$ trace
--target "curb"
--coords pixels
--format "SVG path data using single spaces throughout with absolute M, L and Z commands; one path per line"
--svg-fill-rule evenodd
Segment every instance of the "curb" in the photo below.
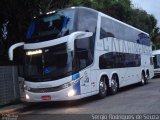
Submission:
M 22 104 L 18 104 L 16 105 L 12 105 L 1 108 L 0 109 L 0 115 L 7 114 L 12 114 L 14 112 L 18 111 L 20 109 L 24 108 L 26 106 Z

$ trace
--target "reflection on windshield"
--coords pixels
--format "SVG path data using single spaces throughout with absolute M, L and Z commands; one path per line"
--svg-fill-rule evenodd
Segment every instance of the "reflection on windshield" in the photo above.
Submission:
M 63 11 L 59 11 L 50 15 L 49 15 L 35 19 L 33 21 L 30 25 L 28 29 L 27 35 L 26 38 L 29 39 L 43 41 L 51 39 L 55 39 L 64 36 L 69 35 L 73 30 L 74 17 L 74 13 L 73 10 L 61 10 Z
M 28 80 L 33 81 L 37 80 L 40 81 L 44 79 L 48 79 L 53 80 L 59 79 L 59 77 L 63 77 L 71 74 L 72 68 L 72 56 L 71 52 L 67 52 L 66 45 L 67 44 L 61 44 L 56 46 L 44 49 L 42 54 L 33 55 L 29 56 L 26 56 L 26 76 L 29 77 Z M 39 79 L 41 80 L 38 80 Z

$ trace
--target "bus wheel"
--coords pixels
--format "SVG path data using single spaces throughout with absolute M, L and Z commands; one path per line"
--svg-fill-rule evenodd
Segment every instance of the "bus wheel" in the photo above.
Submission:
M 146 84 L 148 84 L 148 82 L 150 78 L 149 73 L 147 73 L 146 76 L 145 80 L 146 78 L 145 83 Z
M 141 85 L 144 85 L 146 82 L 146 78 L 144 74 L 142 72 L 141 79 Z
M 107 93 L 107 86 L 105 77 L 102 77 L 99 83 L 99 94 L 98 94 L 100 98 L 102 98 L 106 97 Z
M 114 75 L 111 80 L 111 86 L 109 90 L 109 93 L 112 95 L 116 94 L 118 90 L 118 82 L 117 81 L 118 79 L 116 75 Z

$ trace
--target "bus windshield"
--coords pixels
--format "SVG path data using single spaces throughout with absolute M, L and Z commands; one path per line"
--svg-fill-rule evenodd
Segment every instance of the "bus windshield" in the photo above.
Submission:
M 67 51 L 66 43 L 64 43 L 62 44 L 47 48 L 38 50 L 27 51 L 26 53 L 25 66 L 25 76 L 28 78 L 25 80 L 35 82 L 40 82 L 51 81 L 59 79 L 72 74 L 72 63 L 73 58 L 72 53 L 71 51 Z
M 54 39 L 68 35 L 73 32 L 74 18 L 74 10 L 70 9 L 66 9 L 66 10 L 57 11 L 57 12 L 43 16 L 36 18 L 32 21 L 28 29 L 26 37 L 27 41 L 25 42 L 39 42 Z
M 153 59 L 154 65 L 155 70 L 156 68 L 160 68 L 160 54 L 156 54 L 158 55 L 154 55 Z

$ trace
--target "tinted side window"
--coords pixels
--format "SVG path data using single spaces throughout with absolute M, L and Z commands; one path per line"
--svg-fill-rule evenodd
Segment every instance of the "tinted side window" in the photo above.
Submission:
M 109 52 L 111 53 L 107 53 L 100 56 L 99 61 L 99 65 L 100 69 L 106 69 L 117 68 L 132 67 L 137 67 L 141 65 L 141 59 L 140 55 L 136 54 L 124 53 L 113 52 Z
M 78 16 L 77 21 L 77 30 L 80 31 L 87 31 L 94 32 L 95 34 L 97 23 L 98 13 L 92 11 L 87 9 L 78 9 L 78 13 L 77 18 Z
M 123 24 L 116 21 L 113 21 L 114 31 L 115 37 L 119 39 L 124 40 L 131 42 L 135 42 L 136 44 L 138 37 L 138 33 L 140 33 L 136 30 L 128 26 Z
M 111 19 L 106 17 L 101 17 L 101 22 L 100 35 L 100 39 L 102 39 L 108 37 L 115 37 L 115 38 L 128 41 L 141 44 L 145 45 L 150 46 L 150 40 L 149 38 L 146 34 L 142 33 L 135 29 L 126 25 Z
M 125 31 L 126 33 L 125 28 L 127 27 L 122 24 L 116 21 L 113 21 L 113 24 L 115 37 L 116 38 L 124 40 L 128 40 L 125 38 L 125 33 L 126 35 Z
M 102 17 L 101 18 L 101 22 L 100 35 L 100 39 L 102 39 L 108 37 L 114 37 L 114 28 L 112 22 L 112 20 L 108 18 Z
M 93 36 L 92 36 L 88 38 L 80 39 L 75 40 L 75 53 L 76 65 L 78 68 L 76 69 L 82 69 L 86 67 L 92 63 L 93 62 L 94 52 L 95 40 L 97 24 L 98 13 L 95 12 L 91 10 L 85 9 L 80 9 L 82 8 L 78 9 L 77 20 L 77 31 L 80 31 L 93 32 Z
M 77 70 L 80 70 L 90 65 L 93 61 L 93 57 L 91 53 L 90 44 L 90 42 L 91 44 L 90 39 L 86 38 L 82 39 L 79 39 L 75 40 L 75 58 L 76 66 Z
M 77 31 L 80 31 L 93 32 L 93 36 L 87 39 L 90 39 L 90 48 L 92 56 L 94 56 L 94 51 L 95 41 L 96 31 L 97 25 L 98 13 L 95 12 L 87 9 L 78 9 L 77 22 Z

